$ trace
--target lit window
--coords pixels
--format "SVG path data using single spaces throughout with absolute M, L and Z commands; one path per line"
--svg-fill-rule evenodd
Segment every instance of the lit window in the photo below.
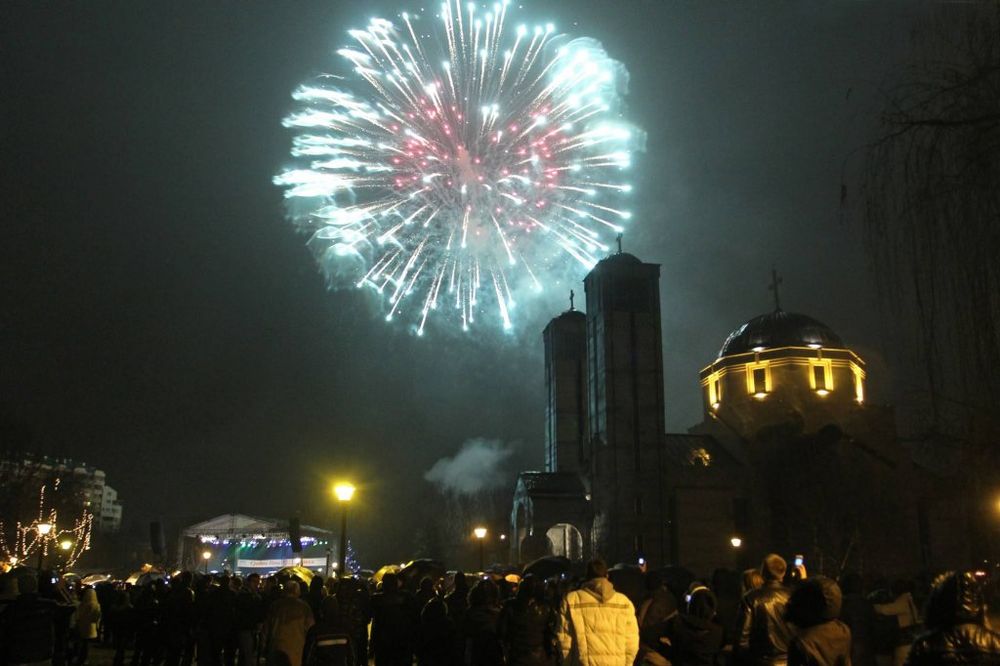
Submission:
M 816 365 L 818 366 L 813 366 L 814 384 L 817 390 L 826 389 L 825 367 Z
M 760 399 L 764 398 L 771 389 L 771 381 L 770 372 L 767 363 L 752 363 L 747 365 L 747 385 L 748 393 L 756 398 Z
M 709 376 L 708 387 L 708 403 L 712 409 L 717 409 L 721 401 L 721 381 L 719 376 L 717 373 Z
M 811 388 L 816 391 L 818 395 L 825 396 L 834 389 L 833 380 L 832 363 L 830 360 L 818 359 L 810 362 L 810 374 L 809 378 Z
M 864 402 L 865 395 L 864 392 L 864 371 L 856 365 L 851 365 L 854 377 L 855 400 L 860 404 Z

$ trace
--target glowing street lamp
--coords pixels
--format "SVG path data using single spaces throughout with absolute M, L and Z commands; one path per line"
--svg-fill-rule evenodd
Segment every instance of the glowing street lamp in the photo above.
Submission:
M 481 573 L 484 569 L 484 544 L 487 533 L 487 528 L 483 527 L 476 527 L 473 531 L 474 535 L 479 543 L 479 569 Z
M 69 551 L 73 547 L 73 543 L 70 539 L 65 539 L 60 542 L 60 548 L 64 551 Z
M 337 570 L 339 576 L 343 577 L 347 575 L 346 559 L 347 543 L 347 519 L 348 505 L 354 495 L 356 489 L 351 483 L 345 482 L 340 482 L 335 485 L 333 490 L 337 499 L 342 505 L 340 540 L 339 558 Z
M 741 537 L 737 536 L 733 536 L 730 540 L 731 546 L 735 549 L 739 549 L 742 545 L 742 541 Z
M 38 553 L 38 569 L 40 573 L 43 566 L 43 560 L 45 547 L 44 543 L 49 534 L 54 530 L 54 524 L 47 522 L 43 522 L 38 524 L 36 528 L 39 536 L 38 541 L 39 550 Z
M 211 557 L 212 556 L 211 551 L 205 549 L 202 553 L 202 557 L 204 561 L 205 574 L 207 575 L 209 572 L 208 568 Z

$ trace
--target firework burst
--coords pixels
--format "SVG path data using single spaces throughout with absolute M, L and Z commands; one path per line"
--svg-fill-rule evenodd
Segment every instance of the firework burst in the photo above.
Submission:
M 353 44 L 337 51 L 352 70 L 348 77 L 322 76 L 293 92 L 298 107 L 283 122 L 295 131 L 292 149 L 295 164 L 273 179 L 284 188 L 293 221 L 309 231 L 312 244 L 332 281 L 374 290 L 385 299 L 387 320 L 405 316 L 421 336 L 430 317 L 451 320 L 466 331 L 478 320 L 491 320 L 510 330 L 517 302 L 557 276 L 578 276 L 596 263 L 631 216 L 620 204 L 631 188 L 624 178 L 640 133 L 621 122 L 619 106 L 628 75 L 594 40 L 559 36 L 552 26 L 510 26 L 508 1 L 486 8 L 447 0 L 435 15 L 401 13 L 397 22 L 376 18 L 363 30 L 349 30 Z

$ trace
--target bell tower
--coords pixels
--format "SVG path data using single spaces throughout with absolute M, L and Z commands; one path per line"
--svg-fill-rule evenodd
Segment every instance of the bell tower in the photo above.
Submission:
M 583 472 L 587 453 L 585 448 L 589 442 L 587 412 L 586 335 L 586 316 L 575 308 L 575 293 L 570 291 L 570 309 L 551 320 L 544 330 L 546 410 L 545 415 L 545 472 Z
M 659 565 L 666 562 L 667 514 L 664 477 L 663 438 L 665 430 L 662 347 L 659 289 L 659 265 L 644 263 L 630 254 L 620 252 L 599 262 L 585 278 L 589 433 L 592 441 L 591 469 L 595 551 L 615 561 L 635 561 L 639 556 Z

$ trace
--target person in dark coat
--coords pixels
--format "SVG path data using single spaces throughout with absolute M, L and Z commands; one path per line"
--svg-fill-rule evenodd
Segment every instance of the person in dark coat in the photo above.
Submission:
M 920 636 L 913 643 L 906 662 L 910 666 L 917 666 L 965 664 L 1000 664 L 1000 634 L 988 628 L 985 622 L 985 606 L 981 585 L 971 572 L 948 572 L 935 579 L 927 604 L 924 623 L 928 631 Z
M 308 592 L 304 600 L 310 605 L 317 622 L 322 618 L 323 608 L 323 603 L 326 596 L 323 577 L 317 574 L 309 583 Z
M 664 622 L 660 635 L 666 641 L 655 641 L 661 645 L 665 644 L 669 647 L 662 653 L 673 666 L 711 666 L 715 664 L 723 644 L 724 628 L 716 621 L 717 601 L 713 592 L 705 586 L 695 583 L 687 595 L 687 604 L 684 612 L 675 614 Z
M 257 660 L 257 635 L 266 615 L 266 611 L 259 593 L 259 577 L 252 574 L 244 583 L 237 578 L 233 581 L 236 594 L 235 603 L 235 621 L 234 626 L 236 637 L 236 643 L 239 656 L 239 666 L 253 666 Z
M 460 662 L 457 647 L 458 643 L 456 639 L 457 629 L 448 614 L 447 604 L 440 597 L 433 597 L 425 604 L 420 614 L 420 622 L 416 647 L 417 662 L 419 666 L 457 666 Z
M 350 625 L 352 636 L 352 643 L 355 653 L 355 663 L 360 664 L 366 664 L 368 656 L 368 626 L 371 619 L 371 599 L 367 589 L 359 579 L 353 578 L 346 578 L 339 581 L 336 591 L 336 595 L 341 615 Z
M 437 593 L 434 587 L 434 581 L 429 577 L 423 577 L 420 582 L 418 589 L 415 595 L 416 610 L 420 613 L 428 601 L 437 597 Z
M 849 573 L 842 576 L 841 587 L 843 595 L 840 618 L 851 631 L 851 659 L 853 666 L 876 666 L 874 643 L 876 616 L 873 604 L 864 596 L 861 576 L 856 573 Z
M 351 634 L 351 627 L 341 614 L 336 596 L 326 596 L 323 600 L 320 610 L 321 619 L 307 631 L 302 662 L 303 666 L 355 666 L 354 653 Z
M 556 664 L 555 631 L 556 614 L 554 609 L 545 602 L 544 593 L 544 584 L 529 573 L 521 582 L 515 597 L 504 603 L 498 621 L 498 635 L 504 646 L 507 662 L 511 666 L 548 666 Z
M 52 661 L 55 652 L 55 625 L 58 608 L 56 602 L 39 596 L 37 580 L 34 576 L 20 576 L 17 581 L 20 593 L 13 601 L 8 603 L 0 617 L 0 664 L 27 664 Z
M 761 587 L 750 591 L 742 598 L 739 614 L 739 631 L 733 654 L 740 662 L 762 666 L 785 664 L 791 633 L 785 619 L 785 608 L 790 595 L 789 590 L 782 584 L 787 568 L 785 560 L 776 554 L 768 554 L 761 564 L 761 574 L 765 581 Z
M 463 619 L 461 632 L 465 645 L 463 663 L 467 666 L 501 666 L 504 659 L 503 650 L 497 632 L 497 627 L 500 611 L 498 604 L 499 592 L 495 583 L 486 578 L 478 581 L 469 592 L 469 607 Z
M 374 595 L 372 601 L 372 623 L 370 643 L 370 653 L 374 657 L 376 666 L 410 666 L 412 662 L 412 642 L 415 626 L 414 603 L 411 596 L 401 589 L 396 574 L 386 573 L 382 580 L 382 590 Z
M 115 590 L 109 605 L 109 610 L 107 616 L 107 626 L 112 637 L 114 653 L 113 666 L 123 666 L 125 661 L 125 651 L 133 643 L 135 635 L 135 626 L 134 609 L 128 594 L 125 590 Z
M 195 594 L 192 588 L 193 576 L 192 572 L 183 572 L 171 581 L 170 588 L 164 601 L 163 619 L 166 644 L 166 666 L 190 666 L 194 653 L 194 641 L 197 618 Z M 135 636 L 134 618 L 131 625 L 131 633 Z M 135 614 L 130 603 L 129 608 L 130 614 Z
M 465 575 L 463 571 L 457 571 L 454 577 L 453 590 L 445 596 L 445 601 L 448 606 L 449 616 L 456 624 L 460 623 L 468 606 L 468 594 L 469 590 Z
M 787 606 L 787 620 L 798 628 L 789 646 L 788 657 L 788 666 L 851 666 L 851 631 L 840 619 L 842 600 L 841 590 L 835 581 L 824 576 L 817 576 L 802 581 L 792 594 Z

